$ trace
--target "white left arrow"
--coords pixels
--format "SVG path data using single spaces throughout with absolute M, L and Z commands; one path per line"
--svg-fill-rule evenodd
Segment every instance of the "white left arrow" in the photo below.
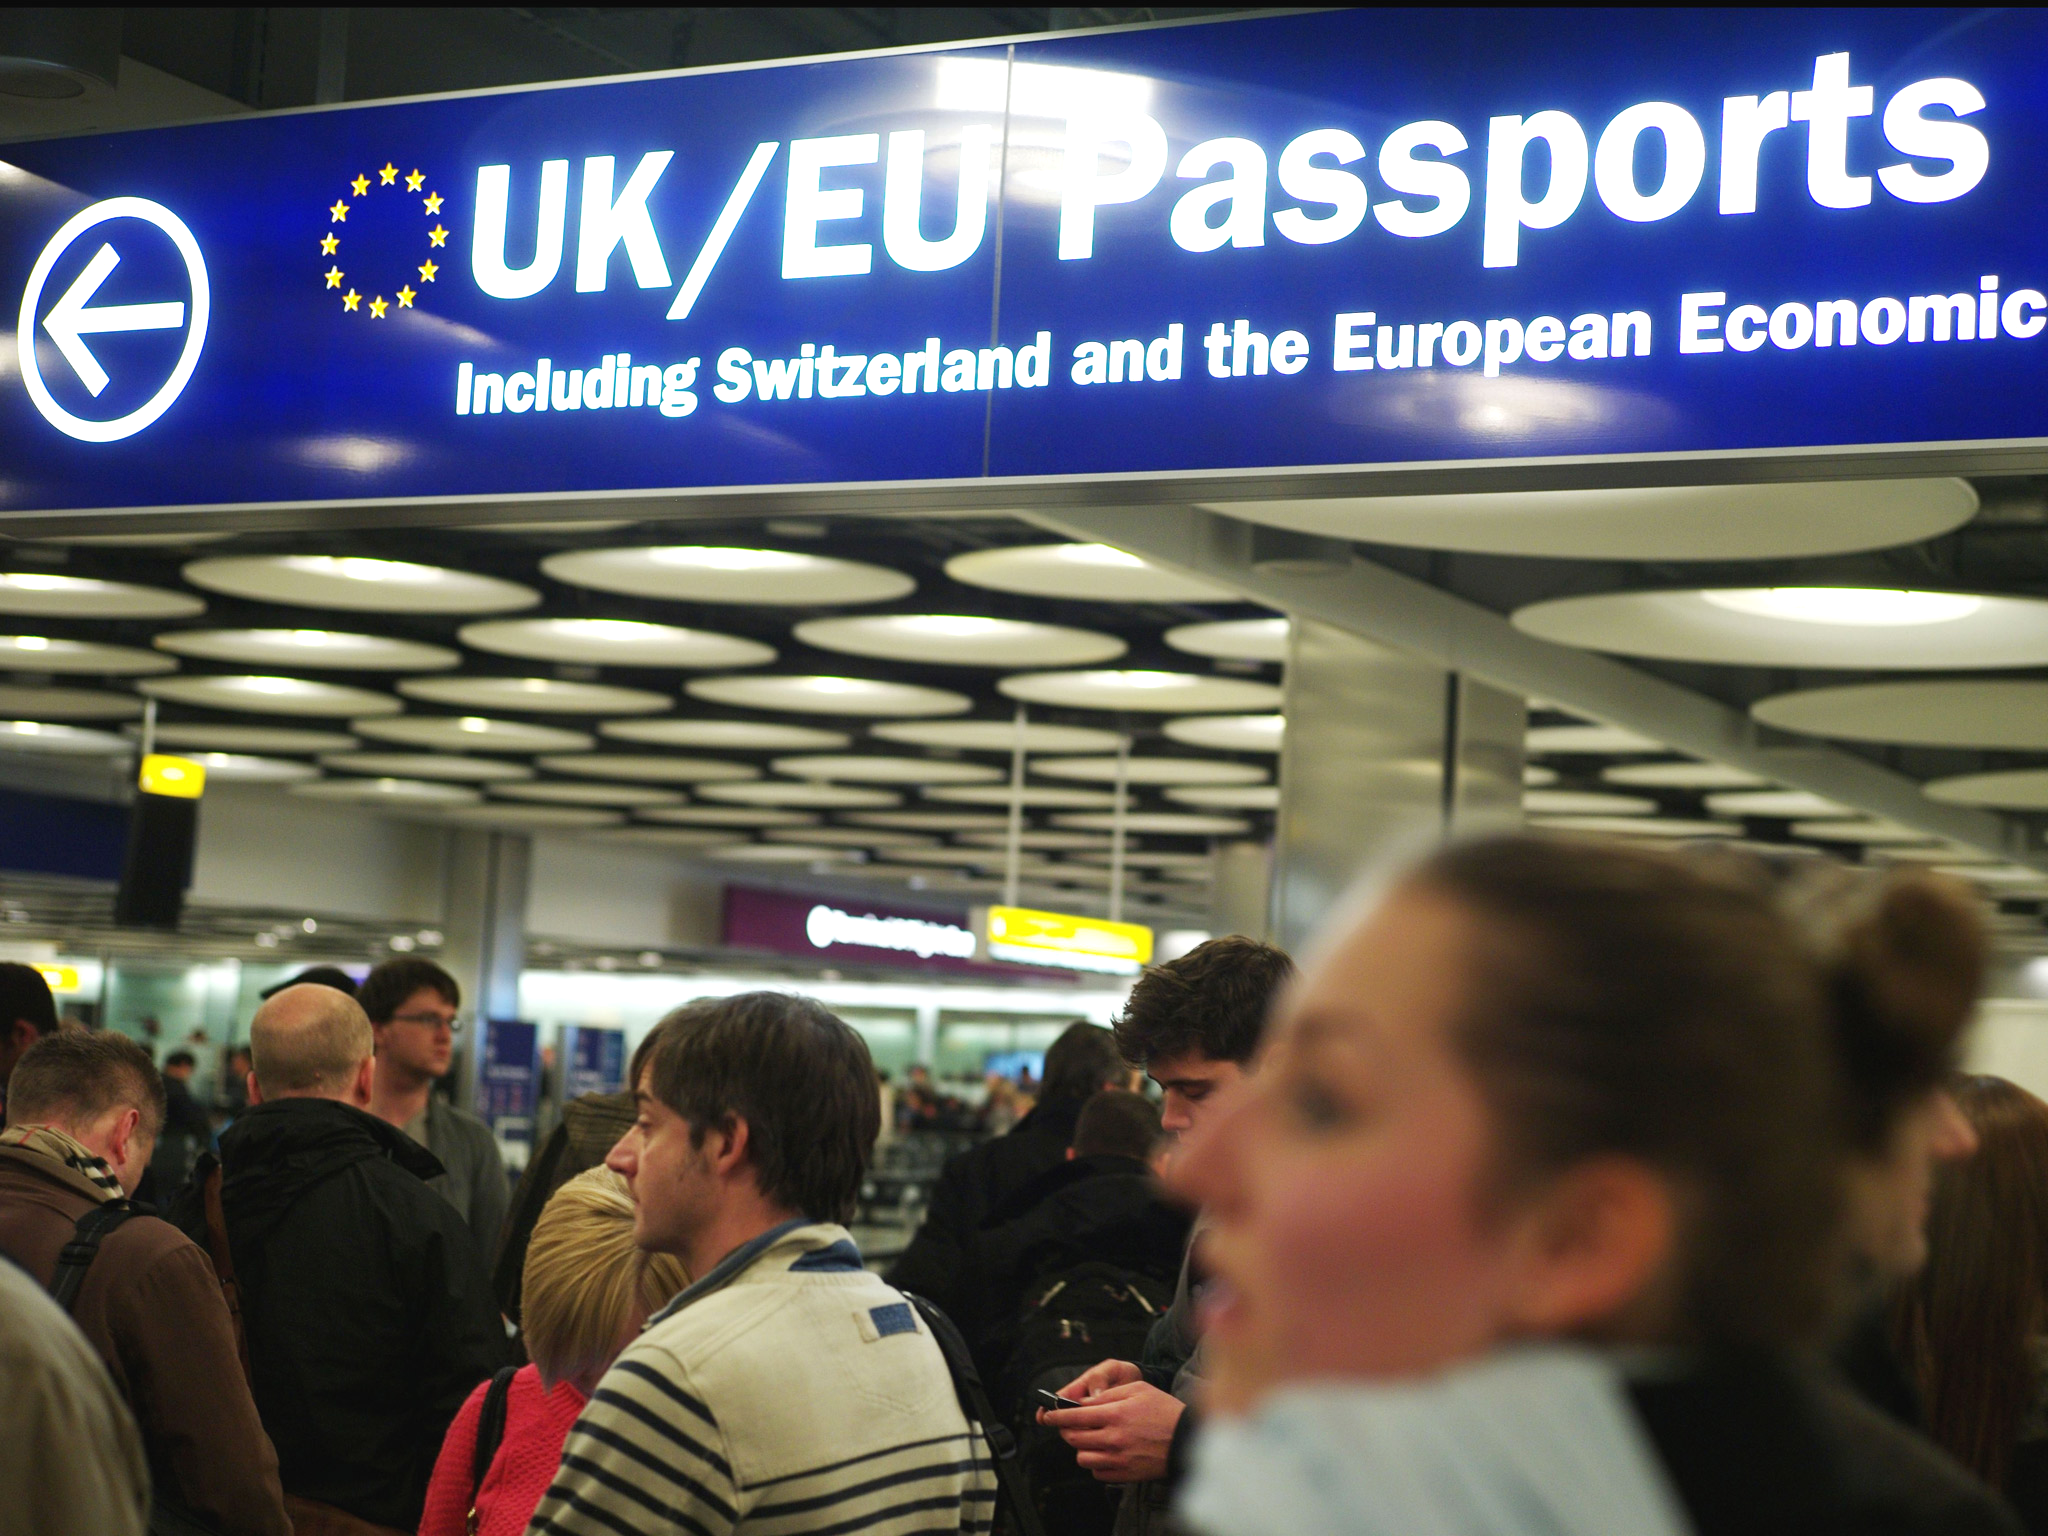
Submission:
M 85 308 L 121 259 L 109 243 L 102 246 L 42 322 L 58 349 L 94 398 L 102 393 L 111 380 L 82 339 L 87 334 L 182 328 L 185 322 L 185 304 L 178 301 Z

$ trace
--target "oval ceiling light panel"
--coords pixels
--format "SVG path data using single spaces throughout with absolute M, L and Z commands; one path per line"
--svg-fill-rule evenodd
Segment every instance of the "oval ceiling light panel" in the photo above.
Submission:
M 0 717 L 45 721 L 130 719 L 142 714 L 143 702 L 130 694 L 90 689 L 50 688 L 0 684 Z
M 541 752 L 571 752 L 593 747 L 595 739 L 586 733 L 480 716 L 441 716 L 409 715 L 396 718 L 354 722 L 354 727 L 361 735 L 396 744 L 444 751 Z
M 878 659 L 933 664 L 1013 668 L 1082 666 L 1119 658 L 1129 645 L 1117 636 L 1051 624 L 969 615 L 878 615 L 819 619 L 798 624 L 793 631 L 798 641 L 826 650 Z
M 1270 775 L 1263 768 L 1216 759 L 1149 757 L 1128 757 L 1121 765 L 1127 785 L 1248 785 L 1265 783 Z M 1113 784 L 1119 775 L 1119 759 L 1113 756 L 1039 759 L 1030 764 L 1031 771 L 1050 778 Z
M 1280 787 L 1268 784 L 1230 786 L 1196 786 L 1168 788 L 1164 798 L 1175 803 L 1213 809 L 1260 811 L 1278 811 L 1280 803 Z
M 1522 772 L 1522 782 L 1525 788 L 1547 787 L 1556 784 L 1560 777 L 1556 770 L 1541 765 L 1525 763 Z
M 698 853 L 711 848 L 730 846 L 735 843 L 735 835 L 729 832 L 680 828 L 664 828 L 631 825 L 615 830 L 595 832 L 589 835 L 589 841 L 660 849 L 677 852 Z
M 2048 665 L 2048 600 L 1870 587 L 1714 589 L 1614 593 L 1554 600 L 1525 607 L 1511 616 L 1516 627 L 1539 638 L 1586 649 L 1651 658 L 1721 664 L 1818 668 L 1924 670 Z
M 462 643 L 477 650 L 519 658 L 559 663 L 696 669 L 735 668 L 765 665 L 777 659 L 775 648 L 756 641 L 692 628 L 617 618 L 535 618 L 485 621 L 464 626 L 457 634 Z
M 1164 636 L 1166 644 L 1185 653 L 1213 658 L 1272 663 L 1285 662 L 1290 620 L 1282 617 L 1189 624 L 1169 629 Z
M 318 629 L 272 629 L 186 630 L 157 635 L 153 643 L 161 650 L 193 658 L 252 665 L 391 672 L 436 670 L 459 664 L 460 654 L 448 648 L 411 641 Z
M 814 813 L 768 808 L 694 805 L 669 809 L 652 809 L 641 813 L 643 819 L 653 822 L 710 828 L 742 829 L 815 825 L 821 818 Z
M 533 770 L 524 765 L 495 759 L 466 757 L 453 754 L 369 753 L 342 753 L 323 756 L 320 760 L 325 767 L 344 772 L 390 778 L 426 779 L 472 783 L 500 783 L 533 778 Z
M 986 720 L 893 722 L 870 727 L 870 735 L 893 742 L 946 749 L 1011 753 L 1017 744 L 1018 728 L 1014 721 Z M 1115 751 L 1123 739 L 1118 733 L 1090 728 L 1027 722 L 1023 728 L 1023 748 L 1027 754 Z
M 1651 738 L 1623 728 L 1597 724 L 1531 727 L 1525 733 L 1525 751 L 1532 756 L 1591 754 L 1624 754 L 1661 753 L 1668 750 L 1663 744 Z
M 1583 815 L 1638 816 L 1654 815 L 1659 808 L 1656 802 L 1645 798 L 1568 790 L 1533 789 L 1525 791 L 1522 802 L 1525 815 Z
M 1780 818 L 1845 818 L 1860 815 L 1854 809 L 1808 791 L 1785 789 L 1768 789 L 1708 794 L 1705 801 L 1708 810 L 1716 816 Z
M 819 781 L 782 781 L 758 780 L 746 783 L 708 784 L 698 791 L 700 798 L 741 805 L 817 809 L 876 809 L 898 806 L 902 797 L 894 792 Z
M 170 658 L 140 648 L 55 638 L 41 635 L 0 635 L 0 670 L 59 675 L 97 675 L 108 676 L 158 674 L 175 670 L 177 663 Z
M 159 723 L 154 736 L 157 747 L 195 749 L 235 754 L 304 753 L 341 752 L 351 750 L 358 744 L 354 735 L 280 727 L 195 724 L 185 722 Z
M 503 612 L 533 607 L 541 595 L 530 587 L 497 578 L 401 560 L 351 556 L 264 555 L 212 557 L 191 562 L 183 569 L 184 578 L 197 587 L 249 600 L 356 612 L 461 614 Z
M 2048 769 L 2023 769 L 1949 777 L 1929 782 L 1924 787 L 1924 793 L 1931 799 L 1941 803 L 2011 810 L 2035 811 L 2048 810 Z
M 945 574 L 966 585 L 1029 596 L 1116 602 L 1241 602 L 1241 595 L 1228 588 L 1154 564 L 1107 545 L 1091 543 L 1059 543 L 974 551 L 947 560 Z
M 1249 834 L 1251 823 L 1238 818 L 1190 813 L 1132 812 L 1123 818 L 1125 833 L 1137 835 L 1234 836 Z M 1088 831 L 1113 831 L 1117 820 L 1111 813 L 1081 813 L 1053 817 L 1054 825 Z
M 813 827 L 769 828 L 761 836 L 768 841 L 788 841 L 809 842 L 826 846 L 863 848 L 918 849 L 936 846 L 936 838 L 907 832 L 853 827 Z
M 541 803 L 634 809 L 681 805 L 685 798 L 681 793 L 637 784 L 544 780 L 499 786 L 493 789 L 494 794 L 518 800 Z
M 1166 721 L 1161 729 L 1168 738 L 1183 744 L 1222 750 L 1273 753 L 1281 751 L 1284 732 L 1284 715 L 1273 714 L 1200 716 Z
M 675 701 L 667 694 L 607 685 L 536 677 L 512 678 L 461 676 L 403 680 L 397 685 L 400 693 L 417 700 L 460 708 L 582 715 L 649 713 L 670 708 Z
M 759 778 L 759 770 L 750 764 L 684 756 L 599 753 L 541 757 L 537 761 L 542 768 L 565 774 L 651 783 L 701 784 Z
M 858 813 L 846 816 L 847 821 L 867 826 L 888 827 L 935 832 L 984 832 L 1007 828 L 1007 816 L 992 813 L 917 810 Z
M 991 783 L 1005 777 L 998 769 L 980 764 L 939 759 L 849 755 L 817 755 L 777 758 L 770 764 L 774 771 L 790 777 L 834 781 L 926 785 Z
M 515 805 L 498 802 L 450 810 L 444 820 L 454 825 L 516 830 L 583 830 L 621 825 L 625 817 L 617 811 L 554 805 Z
M 1691 761 L 1620 764 L 1603 769 L 1600 776 L 1603 782 L 1625 787 L 1694 790 L 1726 790 L 1763 787 L 1771 781 L 1761 775 L 1718 763 Z
M 668 545 L 560 552 L 541 561 L 543 573 L 568 585 L 645 598 L 704 603 L 779 606 L 820 606 L 891 601 L 910 594 L 917 584 L 910 576 L 875 565 L 813 554 L 722 546 Z
M 118 734 L 61 724 L 28 720 L 0 719 L 0 751 L 55 755 L 103 757 L 130 754 L 136 750 L 134 741 Z
M 189 594 L 113 581 L 40 572 L 0 573 L 0 613 L 26 616 L 116 619 L 137 618 L 163 619 L 189 617 L 205 612 L 205 601 Z
M 207 783 L 241 783 L 267 785 L 306 782 L 317 777 L 317 770 L 308 764 L 289 759 L 223 752 L 202 752 L 189 755 L 205 769 Z
M 1560 815 L 1528 818 L 1528 826 L 1534 829 L 1593 835 L 1685 839 L 1708 838 L 1738 838 L 1744 835 L 1744 826 L 1736 822 L 1670 818 Z
M 1113 806 L 1115 798 L 1113 792 L 1049 786 L 1027 785 L 1022 789 L 1021 804 L 1025 809 L 1081 809 Z M 1007 806 L 1011 803 L 1012 792 L 1007 783 L 983 786 L 943 786 L 924 790 L 924 798 L 934 801 L 974 805 Z
M 726 751 L 830 751 L 848 746 L 852 739 L 847 733 L 769 722 L 745 720 L 699 720 L 668 718 L 603 723 L 598 730 L 607 738 L 643 744 Z
M 973 706 L 970 697 L 948 690 L 862 678 L 815 675 L 700 678 L 686 684 L 689 694 L 705 701 L 742 708 L 843 716 L 942 716 L 964 713 Z
M 1782 694 L 1756 702 L 1750 712 L 1758 721 L 1777 728 L 1821 737 L 1914 746 L 2035 751 L 2048 750 L 2048 680 L 1945 679 L 1936 681 L 1863 684 Z
M 1023 702 L 1067 708 L 1168 713 L 1239 712 L 1280 708 L 1283 696 L 1279 688 L 1266 683 L 1211 675 L 1144 670 L 1094 670 L 1021 674 L 1001 679 L 996 686 L 1001 693 Z
M 1513 555 L 1612 560 L 1726 560 L 1788 558 L 1883 548 L 1914 543 L 1949 532 L 1974 516 L 1979 500 L 1967 480 L 1931 478 L 1630 489 L 1548 490 L 1216 503 L 1205 509 L 1242 520 L 1330 537 L 1432 549 Z
M 1809 840 L 1872 846 L 1925 844 L 1939 842 L 1934 835 L 1882 818 L 1858 818 L 1854 819 L 1797 822 L 1790 828 L 1793 836 Z
M 859 862 L 856 850 L 812 844 L 736 843 L 710 850 L 706 856 L 724 862 L 747 864 L 783 865 Z
M 402 707 L 399 700 L 388 695 L 354 687 L 290 677 L 262 675 L 211 675 L 145 679 L 137 686 L 151 697 L 174 703 L 214 709 L 312 718 L 345 718 L 397 714 Z
M 459 784 L 400 778 L 329 778 L 292 786 L 288 793 L 313 799 L 410 808 L 457 806 L 478 803 L 482 799 L 478 791 Z

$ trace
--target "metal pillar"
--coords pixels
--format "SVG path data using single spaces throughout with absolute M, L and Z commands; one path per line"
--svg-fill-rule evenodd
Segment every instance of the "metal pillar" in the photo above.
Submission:
M 461 1044 L 462 1059 L 457 1072 L 457 1098 L 465 1107 L 474 1103 L 480 1053 L 476 1047 L 481 1019 L 511 1019 L 519 1017 L 519 982 L 525 959 L 526 921 L 532 842 L 525 834 L 456 830 L 447 835 L 447 875 L 444 884 L 443 949 L 440 959 L 463 989 L 464 1012 L 472 1022 Z

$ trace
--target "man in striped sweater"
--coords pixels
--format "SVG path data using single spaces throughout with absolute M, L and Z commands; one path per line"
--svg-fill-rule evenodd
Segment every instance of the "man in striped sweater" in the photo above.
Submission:
M 568 1438 L 555 1480 L 530 1522 L 527 1536 L 788 1535 L 854 1530 L 884 1536 L 988 1532 L 996 1481 L 982 1432 L 965 1417 L 939 1348 L 904 1296 L 865 1271 L 847 1230 L 879 1124 L 877 1081 L 863 1040 L 817 1003 L 785 994 L 759 993 L 688 1005 L 666 1017 L 636 1055 L 636 1121 L 607 1160 L 633 1187 L 639 1245 L 678 1256 L 696 1280 L 655 1316 L 602 1380 Z

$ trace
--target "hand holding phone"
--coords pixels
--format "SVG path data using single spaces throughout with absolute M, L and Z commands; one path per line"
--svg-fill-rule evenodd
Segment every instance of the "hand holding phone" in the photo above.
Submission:
M 1045 1389 L 1033 1389 L 1032 1396 L 1041 1408 L 1053 1410 L 1067 1410 L 1081 1407 L 1080 1403 Z

